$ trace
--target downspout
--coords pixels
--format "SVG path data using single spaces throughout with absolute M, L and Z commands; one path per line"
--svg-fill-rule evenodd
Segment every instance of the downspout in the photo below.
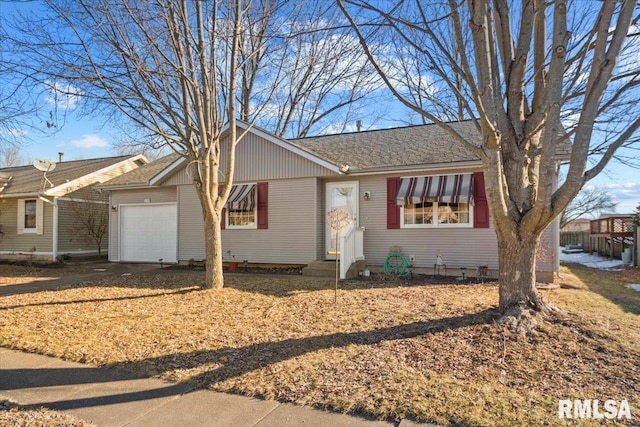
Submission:
M 44 202 L 50 204 L 53 208 L 53 224 L 52 255 L 52 262 L 56 263 L 58 254 L 59 229 L 58 218 L 58 200 L 54 197 L 53 202 L 47 199 L 40 195 L 37 197 Z

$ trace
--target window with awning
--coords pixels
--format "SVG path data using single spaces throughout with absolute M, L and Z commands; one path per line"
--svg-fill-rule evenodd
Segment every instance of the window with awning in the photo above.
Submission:
M 469 186 L 472 194 L 468 204 L 462 203 L 455 204 L 449 203 L 427 202 L 405 205 L 407 197 L 414 197 L 415 187 L 420 188 L 417 181 L 411 186 L 410 178 L 388 177 L 386 185 L 386 209 L 387 229 L 397 229 L 409 227 L 457 226 L 462 227 L 471 227 L 481 229 L 490 227 L 490 218 L 484 182 L 484 176 L 482 172 L 475 172 L 468 178 L 472 180 Z M 400 192 L 401 181 L 405 182 L 405 189 Z M 404 199 L 399 202 L 398 197 Z M 419 201 L 422 196 L 417 196 Z M 414 190 L 409 191 L 412 186 Z M 452 176 L 448 175 L 447 180 Z
M 396 206 L 417 205 L 427 203 L 473 204 L 473 174 L 458 174 L 454 175 L 442 175 L 401 178 L 396 196 Z
M 223 211 L 223 219 L 221 223 L 221 229 L 231 228 L 254 229 L 268 229 L 268 182 L 260 182 L 251 184 L 237 184 L 232 186 L 227 202 Z
M 254 211 L 256 204 L 256 184 L 246 184 L 242 185 L 233 185 L 226 205 L 226 209 L 237 211 Z

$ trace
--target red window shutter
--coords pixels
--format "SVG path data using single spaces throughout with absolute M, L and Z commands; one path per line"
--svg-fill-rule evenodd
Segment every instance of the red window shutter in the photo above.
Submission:
M 268 182 L 257 182 L 257 229 L 268 229 Z
M 484 182 L 484 176 L 482 172 L 476 172 L 474 175 L 474 228 L 489 228 L 489 210 L 486 196 L 486 192 Z
M 387 179 L 387 229 L 400 229 L 400 207 L 396 203 L 396 196 L 400 183 L 400 177 L 392 177 Z

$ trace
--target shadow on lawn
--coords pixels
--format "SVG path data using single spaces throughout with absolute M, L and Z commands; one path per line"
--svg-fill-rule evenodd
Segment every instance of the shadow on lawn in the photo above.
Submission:
M 288 297 L 295 294 L 331 290 L 335 289 L 335 280 L 330 278 L 324 278 L 300 276 L 271 276 L 266 274 L 258 275 L 236 275 L 225 278 L 225 286 L 244 292 L 257 293 L 267 296 Z M 385 276 L 381 274 L 367 279 L 355 279 L 338 282 L 338 290 L 347 291 L 365 289 L 376 289 L 423 286 L 481 285 L 474 281 L 460 281 L 451 276 L 441 276 L 417 275 L 410 278 L 400 278 L 393 276 Z
M 21 407 L 36 409 L 42 407 L 62 410 L 109 405 L 118 403 L 142 401 L 184 394 L 196 388 L 206 388 L 211 384 L 224 381 L 273 364 L 323 349 L 346 347 L 353 344 L 372 345 L 385 341 L 406 339 L 428 334 L 491 322 L 498 316 L 497 311 L 488 309 L 477 313 L 423 322 L 419 322 L 362 332 L 340 333 L 256 344 L 238 348 L 225 348 L 213 351 L 199 351 L 183 354 L 174 354 L 133 362 L 114 364 L 109 367 L 86 367 L 19 369 L 0 369 L 0 390 L 14 390 L 51 387 L 62 387 L 62 394 L 58 393 L 62 400 L 55 399 L 53 395 L 46 395 L 53 400 Z M 213 363 L 220 366 L 195 375 L 188 381 L 173 384 L 165 383 L 151 387 L 135 389 L 127 385 L 131 380 L 140 379 L 147 375 L 169 371 L 176 368 L 191 369 Z M 87 385 L 93 383 L 112 383 L 111 394 L 94 397 L 81 397 L 73 398 L 66 386 Z
M 568 268 L 570 272 L 583 282 L 589 290 L 606 298 L 618 306 L 626 312 L 633 314 L 640 315 L 640 293 L 624 287 L 621 283 L 625 280 L 617 276 L 617 272 L 604 270 L 600 270 L 588 267 L 575 263 L 566 262 L 562 264 Z M 582 289 L 569 284 L 562 284 L 562 288 L 567 289 Z
M 500 315 L 496 309 L 487 309 L 477 313 L 467 314 L 459 316 L 395 326 L 367 331 L 330 334 L 272 342 L 260 343 L 238 348 L 225 348 L 208 351 L 200 350 L 189 353 L 171 354 L 139 361 L 119 363 L 110 366 L 132 372 L 145 372 L 155 375 L 177 369 L 196 369 L 204 365 L 218 365 L 190 378 L 187 382 L 198 388 L 202 388 L 287 360 L 324 349 L 341 348 L 351 345 L 373 345 L 387 341 L 407 339 L 423 335 L 461 328 L 473 325 L 492 323 Z
M 199 287 L 197 288 L 190 288 L 154 294 L 149 294 L 133 296 L 118 297 L 106 298 L 84 299 L 65 301 L 56 301 L 37 303 L 28 303 L 9 306 L 1 306 L 0 311 L 20 308 L 31 307 L 58 306 L 85 303 L 92 303 L 109 301 L 110 302 L 131 300 L 142 299 L 173 295 L 182 295 L 203 290 Z
M 185 285 L 183 280 L 178 280 L 185 275 L 160 269 L 154 266 L 142 265 L 124 265 L 117 265 L 110 271 L 106 271 L 67 275 L 59 278 L 55 278 L 12 285 L 0 286 L 0 297 L 42 292 L 49 291 L 61 291 L 69 289 L 96 287 L 155 289 L 176 289 L 196 285 L 201 286 L 204 281 L 204 275 L 201 280 L 196 274 L 191 285 Z M 176 274 L 176 281 L 157 280 L 168 274 Z

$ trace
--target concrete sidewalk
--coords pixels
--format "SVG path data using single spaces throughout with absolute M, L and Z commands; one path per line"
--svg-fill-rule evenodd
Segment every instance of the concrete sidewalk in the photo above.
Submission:
M 99 426 L 127 426 L 138 427 L 163 426 L 197 427 L 201 426 L 268 427 L 304 426 L 313 427 L 347 427 L 434 426 L 431 424 L 418 424 L 405 419 L 398 424 L 367 419 L 269 400 L 264 400 L 203 390 L 194 390 L 189 385 L 171 383 L 156 379 L 141 377 L 115 370 L 90 366 L 49 357 L 0 348 L 0 394 L 24 406 L 59 410 Z

